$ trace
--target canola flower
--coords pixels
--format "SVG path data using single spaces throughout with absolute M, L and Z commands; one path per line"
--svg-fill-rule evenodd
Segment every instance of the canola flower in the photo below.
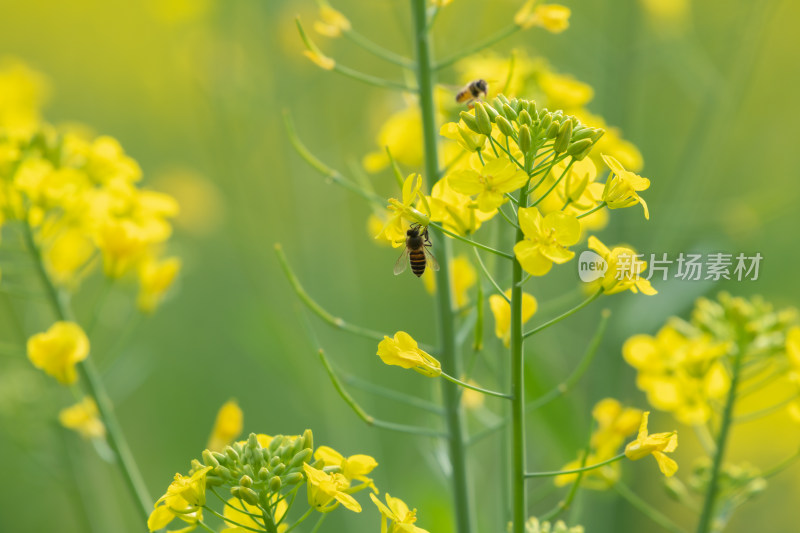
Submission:
M 83 437 L 87 439 L 98 438 L 103 438 L 106 434 L 105 426 L 100 419 L 96 403 L 91 397 L 84 397 L 81 401 L 60 411 L 58 416 L 59 422 L 62 426 L 77 432 Z
M 224 450 L 226 446 L 230 445 L 234 440 L 242 432 L 243 426 L 243 413 L 236 400 L 229 400 L 222 405 L 217 414 L 207 446 L 207 449 L 219 452 Z
M 427 377 L 438 377 L 441 373 L 441 365 L 438 360 L 419 348 L 417 343 L 407 332 L 399 331 L 392 337 L 385 336 L 379 344 L 377 354 L 385 364 L 399 366 L 406 369 L 411 369 Z
M 505 297 L 495 294 L 489 296 L 489 302 L 495 323 L 495 334 L 498 339 L 501 339 L 504 345 L 508 346 L 510 342 L 511 314 L 511 308 L 508 300 L 511 296 L 511 288 L 504 292 Z M 535 297 L 529 293 L 523 292 L 521 305 L 522 309 L 521 314 L 521 319 L 523 325 L 536 313 L 538 307 L 538 303 Z
M 67 385 L 74 383 L 78 379 L 75 366 L 88 357 L 90 346 L 88 338 L 80 326 L 74 322 L 60 321 L 52 325 L 46 332 L 35 334 L 28 340 L 27 347 L 28 357 L 34 366 L 55 378 L 61 383 Z
M 644 276 L 647 268 L 647 263 L 639 259 L 635 251 L 630 248 L 620 246 L 610 249 L 593 235 L 588 238 L 588 247 L 598 253 L 606 261 L 607 269 L 603 277 L 597 283 L 605 294 L 614 294 L 628 290 L 634 293 L 641 292 L 646 295 L 654 295 L 658 293 Z
M 580 224 L 575 216 L 557 212 L 549 213 L 543 217 L 536 207 L 520 208 L 518 212 L 520 226 L 525 238 L 514 246 L 514 251 L 517 259 L 525 270 L 533 275 L 542 276 L 548 273 L 554 263 L 562 264 L 572 259 L 575 254 L 567 248 L 577 243 L 580 233 Z
M 378 508 L 381 514 L 381 533 L 428 533 L 427 531 L 415 525 L 416 521 L 416 509 L 411 510 L 404 501 L 398 498 L 392 497 L 387 492 L 385 495 L 385 503 L 381 502 L 374 494 L 369 494 L 372 500 Z M 389 524 L 387 528 L 387 520 Z
M 649 180 L 625 169 L 614 157 L 603 154 L 602 158 L 611 171 L 611 174 L 606 182 L 602 197 L 604 201 L 610 209 L 624 208 L 637 204 L 641 204 L 644 210 L 645 219 L 649 219 L 649 211 L 646 202 L 641 197 L 638 192 L 648 189 L 650 184 Z
M 637 438 L 626 446 L 625 451 L 625 456 L 634 461 L 652 455 L 656 460 L 660 470 L 665 476 L 670 477 L 674 475 L 678 468 L 677 463 L 665 454 L 675 450 L 678 445 L 677 431 L 666 433 L 648 434 L 648 422 L 649 412 L 642 413 L 642 419 Z

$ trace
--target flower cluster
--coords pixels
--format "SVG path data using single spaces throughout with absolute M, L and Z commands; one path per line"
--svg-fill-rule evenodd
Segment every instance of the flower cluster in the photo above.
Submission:
M 374 500 L 383 518 L 389 518 L 396 531 L 426 532 L 413 525 L 416 511 L 409 511 L 405 503 L 386 494 L 387 506 L 374 497 L 378 490 L 372 479 L 367 476 L 378 464 L 371 456 L 358 454 L 347 457 L 327 446 L 320 446 L 315 451 L 311 429 L 301 435 L 289 436 L 251 433 L 247 440 L 232 443 L 221 451 L 203 450 L 202 461 L 193 460 L 189 475 L 176 474 L 166 493 L 157 501 L 148 521 L 150 532 L 162 529 L 175 519 L 188 523 L 184 531 L 195 529 L 201 523 L 205 526 L 203 510 L 222 517 L 229 528 L 222 531 L 231 533 L 243 531 L 287 531 L 308 518 L 313 512 L 328 513 L 341 507 L 354 512 L 362 512 L 362 507 L 353 495 L 365 489 L 370 489 Z M 308 510 L 300 515 L 296 511 L 296 493 L 304 486 L 307 494 Z M 223 502 L 224 510 L 219 514 L 206 504 L 206 495 L 209 490 Z M 224 418 L 226 409 L 222 408 L 220 416 Z

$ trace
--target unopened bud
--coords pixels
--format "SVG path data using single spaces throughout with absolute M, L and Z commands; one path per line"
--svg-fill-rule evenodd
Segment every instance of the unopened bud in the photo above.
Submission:
M 522 125 L 519 130 L 518 139 L 518 145 L 521 150 L 525 153 L 529 152 L 532 145 L 532 141 L 530 131 L 528 125 Z
M 568 147 L 567 152 L 568 155 L 575 156 L 581 153 L 587 149 L 592 147 L 593 143 L 592 140 L 587 138 L 574 142 Z
M 293 472 L 283 477 L 283 483 L 287 485 L 291 485 L 296 484 L 304 480 L 304 475 L 300 472 Z
M 553 121 L 548 127 L 545 135 L 548 139 L 557 137 L 558 132 L 561 125 L 559 121 Z
M 215 467 L 220 465 L 219 461 L 215 457 L 210 450 L 207 449 L 202 452 L 202 456 L 205 466 L 210 466 Z
M 482 102 L 476 102 L 474 108 L 475 112 L 475 116 L 478 128 L 478 132 L 487 136 L 491 135 L 492 129 L 491 121 L 484 105 Z
M 502 116 L 497 116 L 496 123 L 500 132 L 509 137 L 514 137 L 514 130 L 511 124 L 506 118 Z
M 563 153 L 568 149 L 572 133 L 572 129 L 573 125 L 571 120 L 568 120 L 563 123 L 559 129 L 553 148 L 556 153 Z
M 278 476 L 274 476 L 269 480 L 269 484 L 268 485 L 271 492 L 278 492 L 280 489 L 282 485 L 282 481 L 280 477 Z
M 266 480 L 269 476 L 269 470 L 265 467 L 263 467 L 259 470 L 258 475 L 258 479 L 264 481 L 262 480 Z
M 522 109 L 518 115 L 517 122 L 521 125 L 526 125 L 530 126 L 532 123 L 532 119 L 530 115 L 526 109 Z
M 474 132 L 480 134 L 477 123 L 475 117 L 471 114 L 465 111 L 461 111 L 460 116 L 461 119 L 468 128 Z
M 251 505 L 258 505 L 258 494 L 254 490 L 249 488 L 241 487 L 239 493 L 240 493 L 238 497 L 246 502 Z
M 312 451 L 309 447 L 297 453 L 291 460 L 287 466 L 287 469 L 290 470 L 299 466 L 300 466 L 310 458 L 312 454 Z
M 503 110 L 503 114 L 510 120 L 516 120 L 518 115 L 516 111 L 508 104 L 504 104 L 502 110 Z
M 252 487 L 253 483 L 253 481 L 251 477 L 247 475 L 243 475 L 239 480 L 239 485 L 243 487 Z

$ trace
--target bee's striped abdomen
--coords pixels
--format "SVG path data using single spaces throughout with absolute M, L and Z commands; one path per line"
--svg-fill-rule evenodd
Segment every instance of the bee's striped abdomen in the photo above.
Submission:
M 422 248 L 415 250 L 409 250 L 409 259 L 412 271 L 418 278 L 424 273 L 426 265 L 426 259 L 425 254 Z

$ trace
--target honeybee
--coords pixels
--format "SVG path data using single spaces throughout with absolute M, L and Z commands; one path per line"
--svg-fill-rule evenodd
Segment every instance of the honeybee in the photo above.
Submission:
M 470 82 L 457 93 L 455 99 L 457 103 L 464 103 L 470 106 L 476 101 L 487 96 L 488 92 L 488 83 L 483 79 L 478 79 Z
M 407 231 L 407 236 L 405 242 L 405 248 L 396 262 L 394 269 L 394 274 L 398 275 L 405 271 L 406 267 L 410 262 L 412 271 L 418 278 L 425 272 L 426 265 L 430 265 L 431 269 L 435 271 L 439 271 L 439 266 L 432 254 L 428 249 L 432 244 L 430 240 L 427 227 L 423 228 L 420 224 L 412 224 Z

